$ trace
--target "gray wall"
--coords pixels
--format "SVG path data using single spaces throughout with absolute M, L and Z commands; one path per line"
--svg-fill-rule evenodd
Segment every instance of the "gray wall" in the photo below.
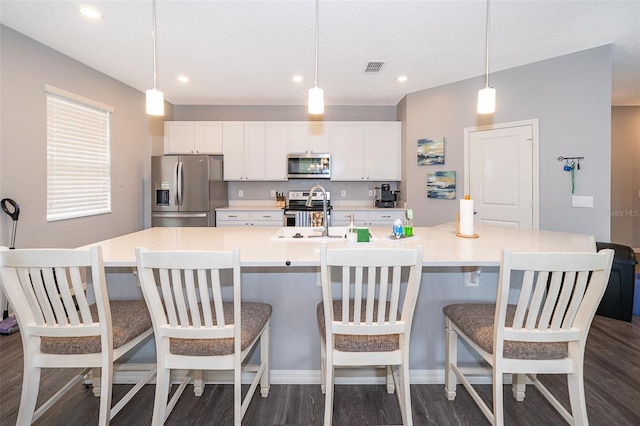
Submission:
M 174 120 L 215 121 L 391 121 L 396 120 L 396 108 L 392 106 L 325 106 L 325 113 L 321 116 L 308 115 L 306 105 L 292 106 L 253 106 L 219 105 L 202 106 L 198 105 L 175 105 Z
M 463 128 L 530 119 L 539 119 L 540 191 L 540 229 L 593 234 L 600 241 L 609 241 L 610 232 L 609 211 L 610 207 L 611 137 L 611 46 L 602 46 L 591 49 L 491 74 L 491 84 L 497 91 L 496 114 L 481 117 L 475 113 L 477 90 L 483 87 L 483 78 L 476 78 L 410 94 L 399 105 L 400 119 L 405 122 L 406 130 L 403 134 L 406 149 L 403 165 L 405 176 L 403 183 L 408 207 L 415 209 L 415 226 L 433 225 L 454 220 L 458 205 L 457 201 L 426 199 L 426 172 L 433 170 L 453 170 L 457 171 L 458 199 L 462 196 L 464 178 L 463 149 Z M 416 140 L 420 138 L 445 136 L 445 165 L 436 167 L 416 166 Z M 576 172 L 576 195 L 589 195 L 594 197 L 594 208 L 572 208 L 568 175 L 557 160 L 558 156 L 584 156 L 580 171 Z
M 0 26 L 1 91 L 0 172 L 0 198 L 10 197 L 20 204 L 21 211 L 18 223 L 15 243 L 17 248 L 53 246 L 62 247 L 75 247 L 141 229 L 144 221 L 143 202 L 145 181 L 149 175 L 150 156 L 153 150 L 162 150 L 163 118 L 150 119 L 146 116 L 144 94 L 125 85 L 6 27 Z M 112 212 L 108 214 L 51 222 L 46 222 L 46 97 L 43 87 L 45 83 L 114 107 L 111 130 L 112 134 L 111 158 L 112 162 Z M 11 221 L 6 214 L 0 214 L 0 245 L 10 245 Z
M 611 182 L 611 242 L 627 245 L 636 248 L 636 251 L 640 251 L 640 107 L 622 106 L 624 107 L 612 107 L 612 141 L 611 151 L 612 159 Z

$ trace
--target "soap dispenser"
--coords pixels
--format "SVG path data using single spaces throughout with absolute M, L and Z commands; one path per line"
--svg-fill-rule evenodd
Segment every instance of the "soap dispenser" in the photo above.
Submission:
M 354 219 L 354 215 L 352 212 L 349 217 L 349 224 L 347 227 L 346 232 L 346 236 L 347 242 L 357 242 L 357 227 L 355 226 Z

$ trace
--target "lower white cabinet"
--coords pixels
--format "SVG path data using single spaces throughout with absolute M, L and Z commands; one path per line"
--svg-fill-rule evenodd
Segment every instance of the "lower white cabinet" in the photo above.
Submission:
M 279 227 L 283 226 L 283 222 L 284 218 L 282 210 L 225 210 L 221 211 L 219 209 L 216 213 L 216 227 L 233 226 L 270 226 Z
M 404 220 L 406 216 L 406 209 L 341 209 L 333 208 L 332 213 L 332 226 L 347 226 L 349 223 L 349 217 L 353 213 L 356 226 L 387 226 L 392 227 L 394 222 L 397 218 Z

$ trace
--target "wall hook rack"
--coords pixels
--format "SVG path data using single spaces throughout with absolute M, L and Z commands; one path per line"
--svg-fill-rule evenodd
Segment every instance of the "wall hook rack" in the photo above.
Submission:
M 573 168 L 574 165 L 579 171 L 580 169 L 580 160 L 583 160 L 584 158 L 583 156 L 579 156 L 569 157 L 560 156 L 556 159 L 560 162 L 565 161 L 565 165 L 564 167 L 566 171 L 569 168 Z
M 573 194 L 575 190 L 575 179 L 574 172 L 575 174 L 575 169 L 580 170 L 580 160 L 585 158 L 581 156 L 568 157 L 560 156 L 556 159 L 561 162 L 564 161 L 563 170 L 571 173 L 571 193 Z

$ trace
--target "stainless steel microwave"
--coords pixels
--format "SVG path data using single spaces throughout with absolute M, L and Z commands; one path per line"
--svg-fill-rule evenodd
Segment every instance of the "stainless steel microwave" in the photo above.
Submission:
M 287 158 L 287 164 L 288 178 L 321 178 L 330 179 L 330 154 L 319 154 L 313 153 L 311 154 L 289 154 Z

